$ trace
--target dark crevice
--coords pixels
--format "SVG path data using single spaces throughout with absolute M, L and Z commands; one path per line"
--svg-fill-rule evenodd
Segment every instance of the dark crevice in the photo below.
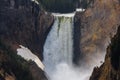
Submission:
M 119 25 L 118 31 L 114 38 L 112 39 L 111 48 L 111 63 L 115 70 L 118 70 L 120 67 L 120 27 Z
M 80 18 L 77 20 L 74 19 L 74 27 L 73 40 L 73 49 L 74 47 L 73 51 L 74 55 L 73 53 L 73 64 L 74 62 L 77 66 L 79 64 L 80 54 L 80 43 L 81 31 L 80 27 L 81 25 L 80 20 L 81 22 Z

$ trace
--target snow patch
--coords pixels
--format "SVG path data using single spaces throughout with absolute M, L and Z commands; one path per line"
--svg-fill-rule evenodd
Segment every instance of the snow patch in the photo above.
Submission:
M 40 3 L 36 0 L 30 0 L 36 3 L 37 4 L 38 4 Z
M 44 70 L 44 66 L 39 58 L 35 55 L 27 48 L 21 45 L 19 46 L 22 47 L 17 49 L 17 54 L 19 55 L 28 61 L 30 60 L 34 61 L 37 65 L 37 66 L 43 70 Z
M 78 12 L 84 12 L 85 10 L 86 9 L 78 8 L 75 10 Z

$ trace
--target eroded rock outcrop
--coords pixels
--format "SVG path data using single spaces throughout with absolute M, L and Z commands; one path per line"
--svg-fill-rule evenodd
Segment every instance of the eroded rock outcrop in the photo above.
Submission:
M 37 65 L 28 62 L 23 59 L 16 54 L 17 52 L 17 48 L 19 48 L 19 45 L 23 45 L 23 46 L 27 47 L 42 60 L 43 58 L 42 54 L 43 50 L 43 45 L 53 22 L 53 16 L 52 16 L 49 14 L 45 14 L 45 13 L 38 4 L 33 1 L 29 0 L 0 0 L 0 44 L 0 79 L 3 80 L 47 80 L 43 71 L 37 67 Z M 36 74 L 34 74 L 34 71 L 36 71 Z M 37 75 L 40 74 L 40 76 Z
M 108 47 L 107 49 L 107 53 L 105 58 L 105 62 L 99 67 L 94 68 L 94 70 L 91 77 L 90 76 L 90 80 L 120 80 L 120 52 L 119 54 L 120 50 L 120 42 L 119 44 L 120 40 L 120 28 L 119 26 L 117 33 L 114 37 L 113 39 L 112 37 L 111 43 Z
M 10 48 L 15 48 L 16 45 L 22 45 L 29 48 L 32 52 L 38 55 L 41 60 L 42 60 L 42 57 L 43 45 L 48 32 L 49 32 L 51 26 L 53 22 L 53 17 L 49 14 L 45 14 L 45 12 L 41 10 L 41 8 L 35 3 L 29 0 L 1 0 L 0 3 L 2 3 L 2 5 L 0 5 L 0 37 L 1 41 L 5 42 L 7 46 L 8 45 L 12 47 Z M 11 2 L 12 1 L 14 2 Z
M 92 6 L 88 7 L 85 11 L 85 12 L 81 14 L 82 13 L 77 13 L 76 16 L 79 16 L 75 18 L 78 18 L 79 17 L 81 19 L 78 19 L 81 24 L 80 23 L 81 35 L 81 39 L 78 41 L 80 41 L 81 55 L 84 56 L 86 62 L 90 63 L 89 61 L 93 62 L 95 61 L 94 58 L 97 58 L 98 59 L 101 53 L 105 52 L 106 45 L 109 44 L 110 40 L 110 36 L 111 38 L 115 33 L 117 28 L 120 23 L 119 20 L 120 22 L 120 5 L 119 0 L 94 0 L 94 4 L 93 2 Z
M 27 61 L 23 59 L 23 58 L 19 56 L 15 53 L 14 52 L 14 51 L 10 49 L 11 48 L 7 46 L 0 42 L 0 80 L 47 80 L 47 78 L 43 70 L 38 67 L 33 61 Z

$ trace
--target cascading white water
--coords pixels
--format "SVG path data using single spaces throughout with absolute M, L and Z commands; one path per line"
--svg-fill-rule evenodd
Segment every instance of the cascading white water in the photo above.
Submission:
M 51 70 L 54 70 L 56 66 L 57 65 L 63 62 L 68 63 L 66 64 L 71 64 L 72 62 L 73 46 L 73 38 L 72 40 L 73 34 L 72 36 L 73 30 L 72 32 L 73 28 L 73 17 L 61 17 L 56 16 L 55 19 L 54 25 L 53 25 L 51 30 L 46 40 L 46 42 L 44 46 L 44 65 L 46 66 L 45 70 L 48 72 L 51 72 Z
M 45 71 L 49 77 L 50 79 L 51 80 L 88 80 L 89 72 L 88 72 L 84 74 L 83 75 L 84 71 L 79 69 L 79 70 L 74 68 L 72 65 L 73 48 L 73 21 L 74 13 L 72 14 L 64 14 L 66 15 L 62 14 L 63 15 L 59 14 L 54 14 L 55 18 L 55 21 L 50 32 L 47 37 L 44 47 L 44 53 L 43 51 L 44 56 L 44 60 L 43 62 L 45 66 Z
M 97 66 L 94 62 L 90 64 L 92 64 L 92 66 L 89 66 L 89 70 L 88 67 L 86 70 L 86 68 L 83 64 L 80 65 L 83 65 L 78 68 L 74 67 L 72 64 L 73 48 L 73 22 L 74 14 L 76 13 L 71 13 L 73 14 L 52 14 L 55 16 L 55 20 L 51 30 L 47 37 L 44 47 L 44 51 L 43 53 L 44 57 L 44 61 L 43 62 L 45 67 L 45 71 L 49 77 L 49 80 L 89 80 L 89 78 L 91 74 L 94 67 L 95 66 Z M 99 62 L 100 59 L 101 61 L 101 58 L 96 58 L 98 59 L 94 59 Z M 88 64 L 86 63 L 82 62 L 85 64 Z

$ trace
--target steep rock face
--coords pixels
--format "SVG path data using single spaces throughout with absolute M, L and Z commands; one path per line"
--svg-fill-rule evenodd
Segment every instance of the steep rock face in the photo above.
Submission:
M 88 7 L 83 14 L 79 13 L 76 14 L 76 16 L 79 16 L 80 19 L 78 19 L 81 24 L 80 26 L 81 32 L 81 39 L 79 39 L 80 43 L 81 53 L 82 56 L 84 56 L 86 62 L 87 60 L 87 62 L 92 61 L 92 62 L 94 61 L 93 57 L 95 57 L 100 54 L 104 52 L 107 44 L 109 43 L 110 39 L 116 31 L 117 26 L 120 24 L 119 19 L 120 21 L 120 5 L 119 0 L 94 0 L 94 4 L 93 2 L 92 6 Z M 91 55 L 93 54 L 94 56 Z M 79 17 L 75 17 L 77 18 Z
M 34 64 L 30 62 L 30 63 L 26 61 L 20 57 L 16 55 L 16 51 L 20 44 L 26 47 L 27 47 L 34 53 L 42 60 L 43 58 L 42 53 L 43 49 L 43 45 L 53 22 L 53 16 L 52 16 L 49 14 L 45 14 L 45 13 L 40 7 L 37 3 L 33 2 L 30 0 L 0 0 L 0 44 L 0 79 L 3 80 L 42 80 L 47 80 L 43 71 L 36 66 L 34 62 Z M 36 72 L 36 74 L 32 74 L 34 73 L 35 70 Z M 4 49 L 3 47 L 2 43 L 3 45 L 4 43 Z
M 111 43 L 107 49 L 107 53 L 105 58 L 105 62 L 98 68 L 99 67 L 94 68 L 94 70 L 91 77 L 90 76 L 90 80 L 120 80 L 120 52 L 119 54 L 120 50 L 120 42 L 119 44 L 120 40 L 120 28 L 119 26 L 117 34 L 113 37 L 115 38 L 112 38 Z
M 38 67 L 35 63 L 30 61 L 29 64 L 30 71 L 32 75 L 34 80 L 48 80 L 46 76 L 46 73 Z
M 42 60 L 42 57 L 43 45 L 48 32 L 49 32 L 51 26 L 53 22 L 53 17 L 51 15 L 47 14 L 43 11 L 41 9 L 36 3 L 32 2 L 29 0 L 1 0 L 0 3 L 3 5 L 0 5 L 0 37 L 1 41 L 5 42 L 7 46 L 8 45 L 12 47 L 10 48 L 17 48 L 14 46 L 23 45 L 27 47 L 34 53 L 38 55 L 41 60 Z
M 32 76 L 30 72 L 29 65 L 29 63 L 16 54 L 11 50 L 10 49 L 10 48 L 5 46 L 4 44 L 0 42 L 0 79 L 3 80 L 33 80 Z
M 93 4 L 95 0 L 79 0 L 79 3 L 77 3 L 79 7 L 81 7 L 85 9 L 88 7 L 91 7 Z
M 30 61 L 28 62 L 21 57 L 19 56 L 10 49 L 11 48 L 7 46 L 0 42 L 0 80 L 47 80 L 47 76 L 46 78 L 45 74 L 34 62 Z
M 73 57 L 73 61 L 75 64 L 79 64 L 79 60 L 83 57 L 80 55 L 81 50 L 80 52 L 80 45 L 81 31 L 81 27 L 80 29 L 81 23 L 81 16 L 84 14 L 82 13 L 76 13 L 75 17 L 74 18 L 74 28 L 73 41 L 74 42 L 73 47 L 74 47 L 73 52 L 74 53 Z

